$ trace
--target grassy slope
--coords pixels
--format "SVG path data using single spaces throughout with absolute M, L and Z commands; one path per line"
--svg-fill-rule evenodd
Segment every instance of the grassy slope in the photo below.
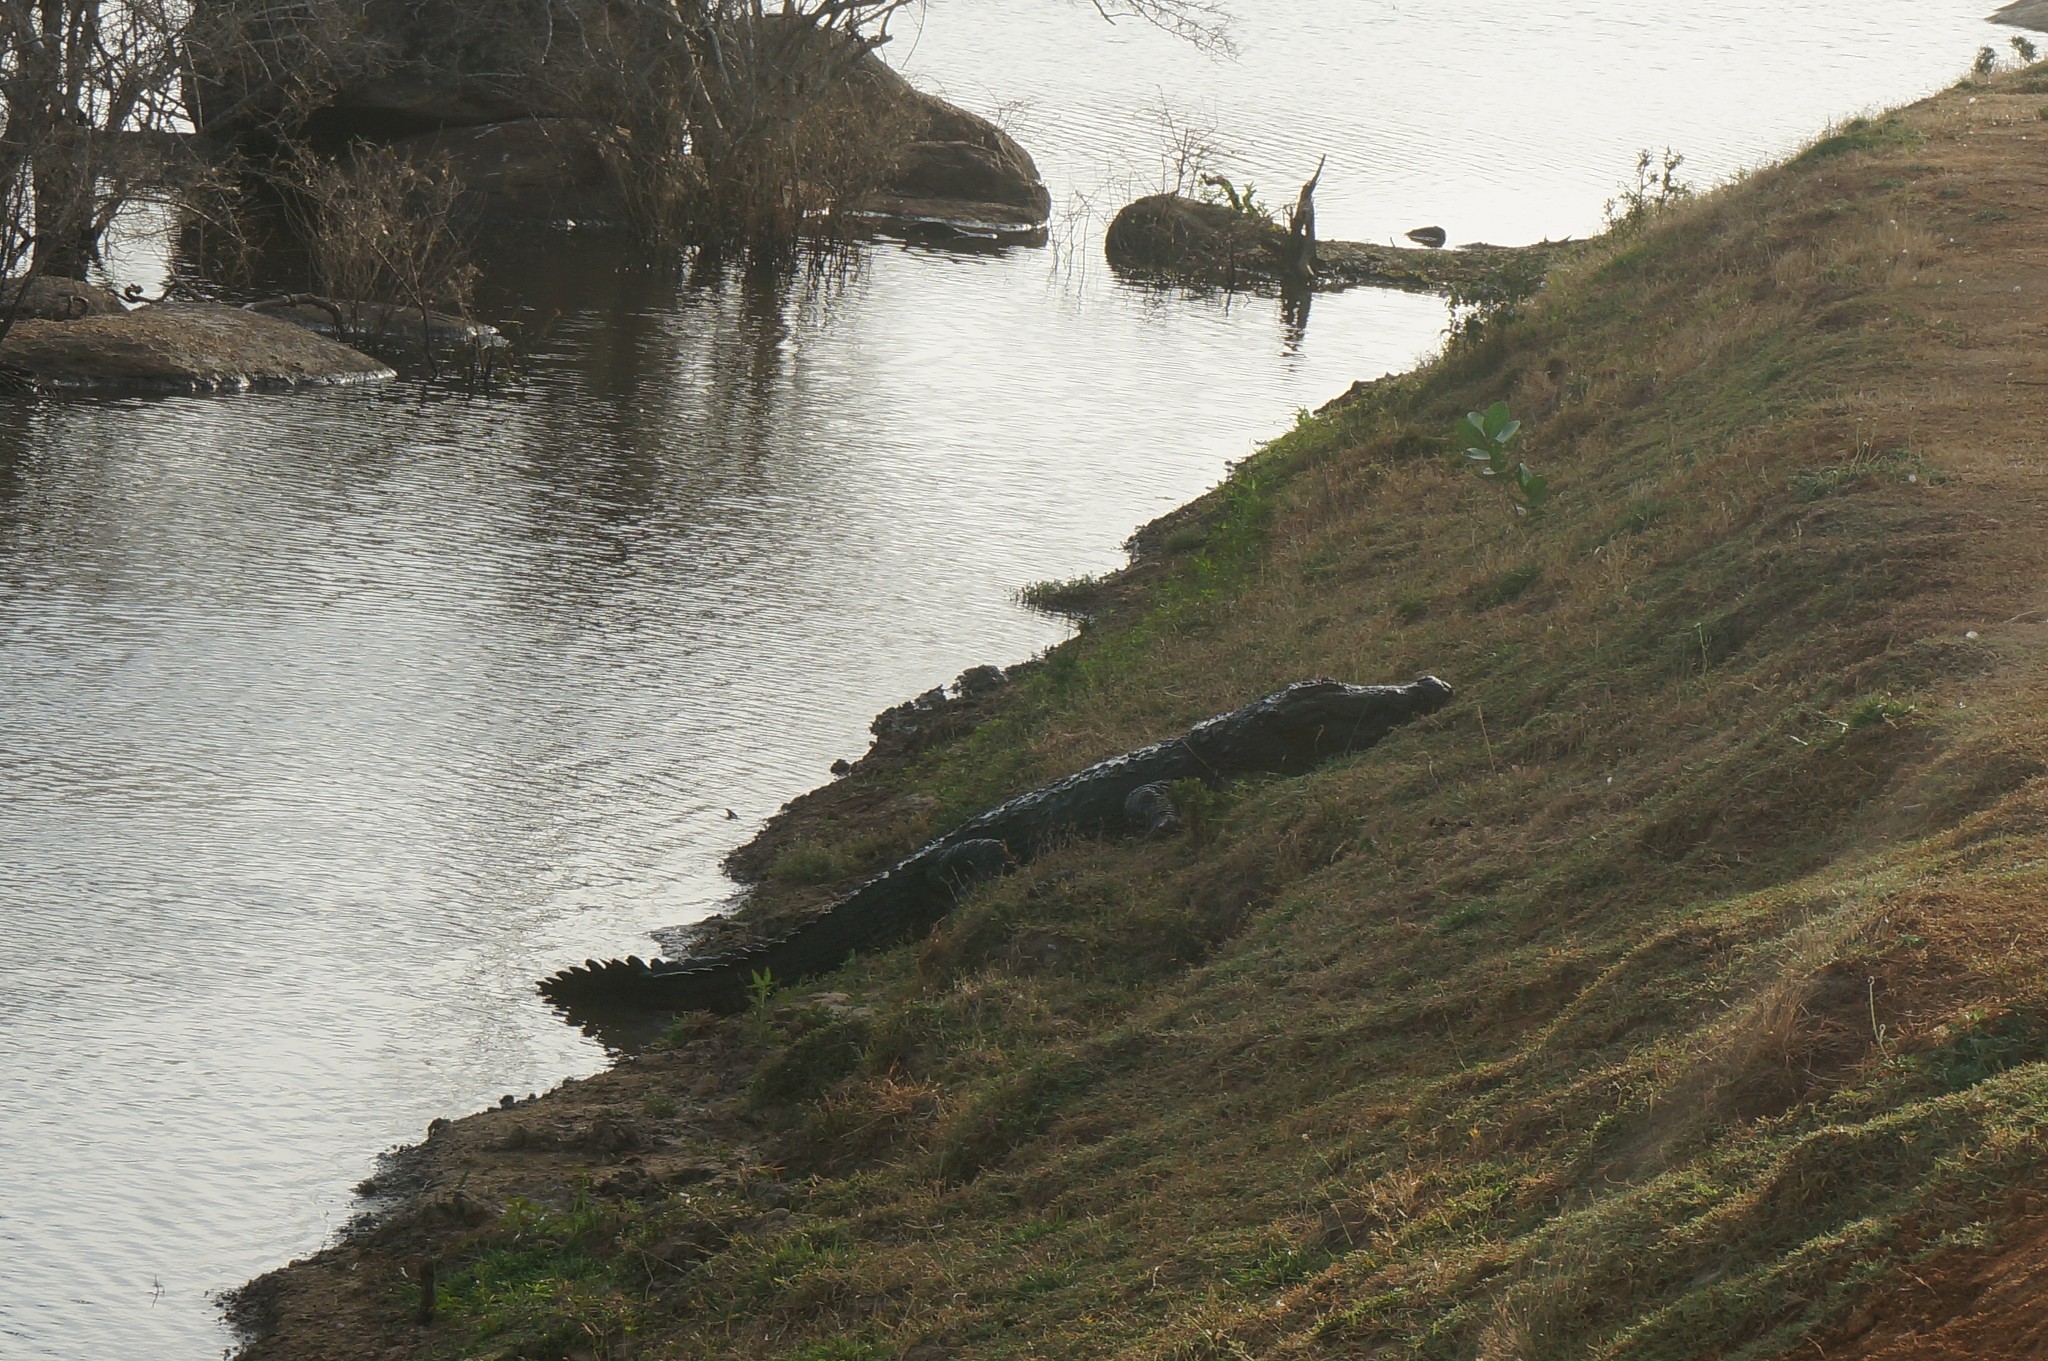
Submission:
M 1356 760 L 1226 791 L 1193 836 L 1156 844 L 1077 844 L 978 894 L 925 943 L 858 961 L 829 982 L 873 1012 L 731 1023 L 767 1048 L 746 1100 L 795 1212 L 752 1221 L 747 1187 L 524 1211 L 453 1244 L 428 1353 L 712 1357 L 1771 1357 L 1817 1340 L 1838 1356 L 1883 1338 L 1886 1292 L 1926 1263 L 1994 1253 L 2048 1179 L 2048 1003 L 2040 906 L 2048 839 L 2040 406 L 2048 74 L 2020 74 L 1837 133 L 1792 162 L 1676 210 L 1572 264 L 1522 318 L 1287 434 L 1241 469 L 1119 590 L 1107 615 L 1013 691 L 995 718 L 871 796 L 898 839 L 1308 674 L 1389 681 L 1432 670 L 1460 687 L 1460 703 Z M 1546 519 L 1518 525 L 1500 494 L 1440 456 L 1455 416 L 1501 398 L 1530 424 L 1524 456 L 1559 489 Z M 886 854 L 869 829 L 818 822 L 801 853 L 829 864 Z M 574 1191 L 562 1181 L 529 1194 L 560 1207 Z

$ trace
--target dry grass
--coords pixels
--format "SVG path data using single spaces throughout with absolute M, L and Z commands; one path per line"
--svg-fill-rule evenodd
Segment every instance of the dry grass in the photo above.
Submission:
M 981 891 L 921 945 L 858 959 L 827 984 L 872 1008 L 839 1044 L 800 1016 L 753 1022 L 773 1056 L 839 1053 L 843 1071 L 788 1073 L 801 1097 L 751 1108 L 796 1215 L 668 1279 L 605 1275 L 625 1319 L 590 1354 L 714 1357 L 1766 1357 L 1887 1330 L 1857 1322 L 1936 1256 L 1995 1250 L 2039 1180 L 2048 1126 L 2048 997 L 2040 904 L 2048 883 L 2041 441 L 2034 412 L 2048 246 L 2004 205 L 2042 202 L 2048 174 L 2015 111 L 2038 104 L 2021 75 L 1832 133 L 1796 161 L 1672 210 L 1568 266 L 1524 316 L 1279 438 L 1166 536 L 1173 545 L 1103 591 L 1105 614 L 1047 661 L 975 732 L 891 773 L 815 845 L 865 864 L 901 836 L 1308 674 L 1382 681 L 1434 670 L 1459 685 L 1462 702 L 1353 761 L 1229 790 L 1204 840 L 1070 846 Z M 1503 398 L 1530 424 L 1524 456 L 1558 488 L 1544 520 L 1520 525 L 1494 490 L 1438 457 L 1455 415 Z M 479 1353 L 526 1334 L 457 1308 L 444 1349 Z M 614 1237 L 673 1206 L 618 1210 Z

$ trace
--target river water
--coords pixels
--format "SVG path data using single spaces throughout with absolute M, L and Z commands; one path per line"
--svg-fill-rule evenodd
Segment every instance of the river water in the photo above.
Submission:
M 572 234 L 493 258 L 487 297 L 508 316 L 555 317 L 523 383 L 495 398 L 422 400 L 417 390 L 0 405 L 0 1207 L 0 1358 L 215 1357 L 231 1345 L 212 1295 L 318 1244 L 351 1213 L 351 1186 L 430 1121 L 598 1068 L 605 1055 L 541 1005 L 531 980 L 583 955 L 648 951 L 647 930 L 699 917 L 728 892 L 716 861 L 781 803 L 860 751 L 873 712 L 983 661 L 1015 662 L 1063 631 L 1012 603 L 1023 583 L 1113 567 L 1132 527 L 1197 493 L 1301 408 L 1428 352 L 1445 320 L 1435 299 L 1369 291 L 1318 299 L 1305 330 L 1284 325 L 1275 303 L 1126 287 L 1098 264 L 1101 218 L 1126 196 L 1158 187 L 1169 125 L 1221 144 L 1225 172 L 1284 192 L 1330 153 L 1319 209 L 1325 235 L 1383 239 L 1421 224 L 1502 242 L 1590 232 L 1639 147 L 1674 145 L 1703 183 L 1780 154 L 1830 120 L 1938 87 L 2004 34 L 1955 0 L 1711 3 L 1663 14 L 1628 0 L 1573 0 L 1539 16 L 1503 0 L 1258 0 L 1226 62 L 1063 0 L 934 0 L 888 50 L 912 78 L 1007 120 L 1036 152 L 1065 214 L 1056 249 L 965 256 L 882 244 L 780 280 L 693 273 L 622 259 L 609 240 Z M 119 268 L 150 283 L 146 250 Z

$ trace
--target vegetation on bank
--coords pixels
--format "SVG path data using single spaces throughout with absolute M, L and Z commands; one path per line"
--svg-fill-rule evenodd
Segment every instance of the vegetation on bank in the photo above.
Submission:
M 274 1281 L 285 1325 L 312 1337 L 347 1297 L 382 1347 L 420 1356 L 777 1358 L 1132 1357 L 1733 1358 L 1881 1350 L 1913 1280 L 1954 1313 L 2047 1203 L 2048 995 L 2040 918 L 2048 853 L 2038 422 L 2042 68 L 2034 68 L 1833 131 L 1781 167 L 1639 216 L 1552 273 L 1542 294 L 1461 329 L 1438 360 L 1298 422 L 1159 536 L 1133 570 L 1087 589 L 1090 623 L 1007 691 L 978 730 L 935 747 L 805 828 L 802 865 L 763 880 L 765 912 L 827 867 L 848 879 L 1005 796 L 1304 676 L 1450 679 L 1461 701 L 1356 759 L 1207 796 L 1178 839 L 1075 844 L 977 892 L 933 933 L 726 1022 L 684 1018 L 664 1054 L 611 1075 L 622 1114 L 653 1129 L 694 1102 L 748 1133 L 727 1177 L 630 1185 L 593 1171 L 501 1174 L 524 1196 L 449 1223 L 415 1212 L 407 1241 L 440 1259 L 433 1325 L 412 1325 L 418 1291 L 389 1250 L 344 1246 Z M 1546 478 L 1541 516 L 1508 514 L 1452 432 L 1501 401 L 1521 420 L 1513 454 Z M 434 1172 L 442 1190 L 492 1172 L 488 1157 Z

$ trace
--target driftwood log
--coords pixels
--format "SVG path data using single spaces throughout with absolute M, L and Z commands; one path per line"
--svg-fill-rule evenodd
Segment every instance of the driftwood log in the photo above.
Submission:
M 1056 838 L 1129 829 L 1142 833 L 1170 830 L 1178 822 L 1165 791 L 1175 781 L 1192 778 L 1212 784 L 1250 773 L 1300 774 L 1334 758 L 1370 748 L 1397 726 L 1444 707 L 1453 693 L 1444 681 L 1427 676 L 1404 686 L 1354 686 L 1331 680 L 1302 681 L 1240 709 L 1206 720 L 1181 736 L 1113 758 L 983 812 L 857 887 L 839 902 L 778 938 L 726 954 L 677 960 L 593 960 L 551 976 L 538 985 L 546 996 L 573 1009 L 623 1007 L 736 1012 L 747 1005 L 750 979 L 761 973 L 783 984 L 836 967 L 854 951 L 902 940 L 929 927 L 952 908 L 967 888 L 1031 857 Z

